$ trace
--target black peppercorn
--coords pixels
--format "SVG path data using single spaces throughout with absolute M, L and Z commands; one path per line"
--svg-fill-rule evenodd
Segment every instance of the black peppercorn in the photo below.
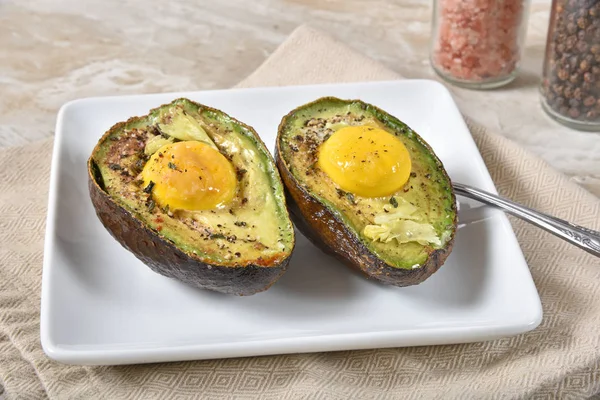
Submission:
M 575 119 L 579 117 L 580 115 L 580 111 L 576 108 L 570 108 L 568 111 L 569 116 Z
M 571 69 L 572 70 L 573 70 L 578 66 L 579 62 L 578 57 L 576 56 L 573 56 L 569 57 L 569 65 Z
M 559 79 L 565 81 L 569 78 L 569 74 L 567 70 L 563 68 L 558 71 L 557 75 Z
M 573 96 L 573 88 L 572 90 L 571 86 L 566 86 L 564 90 L 564 95 L 567 99 L 571 99 Z
M 583 103 L 586 107 L 590 107 L 596 104 L 596 99 L 592 96 L 587 96 L 583 101 Z
M 577 19 L 577 26 L 581 29 L 585 29 L 589 24 L 590 23 L 588 19 L 583 17 L 581 17 Z
M 584 32 L 583 38 L 586 40 L 594 39 L 593 38 L 595 33 L 597 29 L 597 27 L 593 25 L 589 25 L 584 31 L 581 32 Z
M 561 106 L 563 107 L 559 107 L 558 112 L 562 115 L 567 115 L 568 113 L 569 108 L 565 106 Z
M 564 90 L 564 85 L 557 84 L 553 84 L 552 86 L 552 90 L 556 95 L 560 96 L 563 94 Z
M 550 24 L 550 30 L 551 34 L 546 52 L 543 77 L 541 87 L 541 94 L 548 106 L 567 118 L 585 121 L 596 120 L 600 119 L 600 0 L 558 0 L 553 3 L 554 10 Z
M 589 49 L 589 45 L 584 41 L 581 41 L 581 40 L 577 42 L 576 47 L 579 53 L 584 53 Z

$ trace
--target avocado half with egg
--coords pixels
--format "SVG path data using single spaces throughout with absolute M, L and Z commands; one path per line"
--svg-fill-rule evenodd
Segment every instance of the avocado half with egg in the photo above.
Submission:
M 313 243 L 370 277 L 387 284 L 406 286 L 420 283 L 437 271 L 451 252 L 457 223 L 456 201 L 450 180 L 441 162 L 423 139 L 401 121 L 376 107 L 358 100 L 343 100 L 327 96 L 295 109 L 283 118 L 279 126 L 276 148 L 276 162 L 289 196 L 288 203 L 294 223 Z
M 267 289 L 284 273 L 294 246 L 294 232 L 286 207 L 283 187 L 272 157 L 253 129 L 218 110 L 184 99 L 179 99 L 152 110 L 145 116 L 132 118 L 111 128 L 98 142 L 88 162 L 90 196 L 98 217 L 112 236 L 154 271 L 197 287 L 238 295 L 250 295 Z

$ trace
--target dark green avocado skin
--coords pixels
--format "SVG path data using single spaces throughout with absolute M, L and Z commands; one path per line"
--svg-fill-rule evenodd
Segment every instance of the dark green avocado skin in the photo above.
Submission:
M 404 129 L 410 129 L 403 123 L 379 108 L 359 100 L 343 100 L 332 97 L 325 97 L 294 109 L 283 118 L 279 126 L 275 152 L 275 160 L 285 187 L 288 209 L 292 220 L 301 233 L 324 252 L 334 256 L 347 266 L 380 283 L 402 287 L 419 284 L 438 271 L 452 251 L 457 223 L 456 203 L 455 194 L 450 187 L 454 216 L 452 236 L 445 247 L 430 251 L 426 262 L 416 269 L 402 269 L 391 266 L 368 249 L 353 230 L 348 227 L 332 210 L 316 198 L 305 188 L 300 183 L 290 170 L 282 150 L 283 135 L 289 119 L 301 110 L 312 107 L 323 107 L 330 102 L 347 104 L 356 103 L 382 121 L 391 120 L 394 127 L 400 126 Z M 417 140 L 428 149 L 433 160 L 448 181 L 450 180 L 441 162 L 422 138 L 411 131 Z
M 211 265 L 194 259 L 177 248 L 173 243 L 158 236 L 155 232 L 148 228 L 122 207 L 112 200 L 95 179 L 94 166 L 90 160 L 90 171 L 88 184 L 91 199 L 98 217 L 104 226 L 117 241 L 155 272 L 170 278 L 174 278 L 192 286 L 224 293 L 245 296 L 266 290 L 284 273 L 289 263 L 289 257 L 278 265 L 268 267 L 253 265 L 247 265 L 238 267 Z

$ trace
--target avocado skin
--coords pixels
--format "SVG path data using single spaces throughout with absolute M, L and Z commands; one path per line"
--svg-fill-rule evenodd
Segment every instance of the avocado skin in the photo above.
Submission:
M 282 152 L 280 147 L 283 130 L 287 123 L 287 119 L 292 117 L 298 110 L 321 102 L 340 99 L 329 97 L 325 97 L 299 107 L 285 115 L 279 125 L 275 153 L 275 161 L 280 173 L 285 188 L 288 208 L 292 220 L 301 233 L 324 252 L 335 257 L 349 267 L 360 272 L 368 278 L 373 279 L 382 283 L 400 287 L 416 285 L 424 281 L 438 270 L 443 264 L 451 252 L 454 243 L 457 220 L 456 211 L 453 223 L 454 229 L 451 237 L 444 248 L 432 250 L 429 254 L 426 262 L 416 269 L 404 269 L 392 267 L 374 254 L 364 245 L 350 228 L 326 206 L 315 198 L 300 185 L 287 166 L 282 156 Z M 450 180 L 441 162 L 430 147 L 421 137 L 414 133 L 416 140 L 420 141 L 433 155 L 437 165 L 443 172 L 446 178 Z M 381 109 L 358 100 L 347 100 L 348 103 L 359 103 L 366 109 L 374 110 L 378 115 L 384 115 L 394 118 Z M 454 191 L 452 191 L 452 197 L 455 209 L 456 200 Z
M 231 265 L 218 265 L 204 262 L 193 254 L 185 253 L 170 241 L 163 238 L 154 231 L 146 226 L 130 212 L 119 204 L 104 190 L 102 178 L 94 159 L 97 147 L 113 132 L 127 127 L 145 118 L 145 117 L 133 117 L 124 122 L 117 123 L 107 131 L 99 141 L 88 161 L 88 187 L 91 200 L 100 221 L 113 238 L 145 264 L 153 271 L 162 275 L 201 289 L 206 289 L 223 293 L 244 296 L 252 295 L 267 290 L 285 273 L 293 251 L 293 245 L 286 258 L 262 259 L 263 265 L 247 264 L 239 266 Z M 231 118 L 236 123 L 249 129 L 253 132 L 258 145 L 265 146 L 260 138 L 251 127 Z M 205 106 L 201 107 L 217 112 L 221 111 Z M 195 104 L 188 99 L 183 100 Z

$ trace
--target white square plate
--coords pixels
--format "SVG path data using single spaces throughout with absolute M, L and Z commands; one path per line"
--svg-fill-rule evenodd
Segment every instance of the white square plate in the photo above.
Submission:
M 542 319 L 541 303 L 529 271 L 508 220 L 502 212 L 461 200 L 460 225 L 453 251 L 443 268 L 419 286 L 396 288 L 368 281 L 314 247 L 300 233 L 288 272 L 270 290 L 248 297 L 235 297 L 193 288 L 152 272 L 111 237 L 98 220 L 88 196 L 86 162 L 96 142 L 106 130 L 116 123 L 182 96 L 222 110 L 254 127 L 271 150 L 274 146 L 277 128 L 281 117 L 297 106 L 324 96 L 364 100 L 383 109 L 407 123 L 431 145 L 454 180 L 496 192 L 480 154 L 449 92 L 439 83 L 423 80 L 397 81 L 272 88 L 243 89 L 82 99 L 67 104 L 59 111 L 51 177 L 43 276 L 41 314 L 41 343 L 48 356 L 61 362 L 79 364 L 122 364 L 289 353 L 472 342 L 518 334 L 535 328 Z

